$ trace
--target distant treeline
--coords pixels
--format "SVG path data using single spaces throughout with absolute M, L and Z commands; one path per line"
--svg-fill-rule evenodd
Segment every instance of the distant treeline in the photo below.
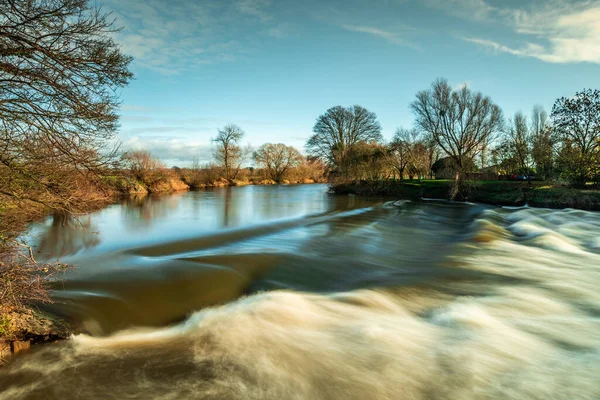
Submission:
M 253 184 L 289 184 L 327 182 L 327 166 L 320 158 L 303 156 L 296 148 L 279 143 L 266 143 L 254 151 L 248 146 L 242 147 L 240 143 L 244 135 L 243 129 L 235 125 L 228 125 L 218 131 L 218 136 L 212 140 L 216 145 L 214 153 L 214 161 L 203 165 L 196 158 L 190 167 L 184 168 L 176 167 L 168 168 L 148 151 L 142 150 L 127 152 L 122 155 L 117 168 L 113 169 L 105 181 L 122 193 L 151 193 L 211 187 L 238 186 Z M 254 162 L 252 167 L 241 167 L 250 160 Z
M 325 161 L 330 169 L 330 179 L 344 181 L 419 178 L 464 178 L 475 172 L 480 172 L 482 176 L 519 176 L 524 179 L 554 180 L 577 186 L 600 183 L 600 90 L 585 89 L 568 98 L 557 99 L 549 116 L 540 106 L 535 106 L 529 119 L 520 111 L 511 118 L 505 119 L 500 108 L 488 97 L 465 86 L 454 90 L 446 80 L 440 79 L 433 83 L 430 89 L 419 92 L 410 107 L 415 117 L 415 126 L 410 129 L 398 128 L 389 144 L 384 141 L 376 114 L 360 106 L 344 107 L 338 106 L 331 108 L 318 118 L 306 147 L 308 153 Z
M 182 182 L 190 188 L 263 183 L 301 183 L 326 181 L 341 182 L 369 180 L 440 178 L 465 179 L 500 179 L 549 180 L 579 187 L 600 182 L 600 90 L 585 89 L 571 97 L 557 99 L 549 116 L 541 106 L 534 106 L 530 119 L 520 112 L 505 120 L 501 109 L 490 98 L 465 86 L 454 90 L 445 79 L 434 81 L 430 89 L 419 92 L 410 106 L 415 116 L 415 126 L 409 129 L 398 128 L 389 144 L 384 141 L 376 114 L 359 105 L 348 107 L 334 106 L 318 117 L 306 146 L 308 157 L 303 156 L 299 150 L 281 143 L 267 143 L 254 150 L 240 145 L 245 133 L 238 125 L 226 125 L 212 140 L 215 145 L 214 161 L 204 166 L 195 161 L 191 168 L 175 168 L 170 172 L 149 153 L 142 151 L 127 153 L 121 158 L 123 171 L 129 171 L 128 191 L 155 191 L 174 190 L 185 187 L 171 182 Z M 256 167 L 240 167 L 252 160 Z

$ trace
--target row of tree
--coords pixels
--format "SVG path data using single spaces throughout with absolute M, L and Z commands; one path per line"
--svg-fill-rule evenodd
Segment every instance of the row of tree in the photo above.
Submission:
M 267 143 L 262 145 L 254 152 L 251 146 L 242 146 L 241 142 L 246 133 L 239 126 L 230 124 L 219 130 L 217 136 L 211 140 L 216 145 L 213 155 L 216 164 L 222 168 L 224 172 L 224 178 L 228 180 L 234 180 L 238 178 L 242 164 L 251 158 L 257 167 L 264 170 L 265 178 L 277 182 L 281 182 L 285 180 L 290 172 L 304 164 L 314 164 L 319 161 L 314 158 L 305 158 L 297 148 L 280 143 Z
M 415 126 L 411 129 L 398 128 L 390 142 L 385 144 L 376 114 L 358 105 L 348 107 L 334 106 L 318 117 L 306 146 L 309 157 L 305 158 L 296 148 L 279 143 L 268 143 L 261 146 L 254 152 L 250 146 L 241 146 L 245 133 L 239 126 L 231 124 L 222 128 L 212 140 L 215 145 L 214 159 L 221 172 L 219 177 L 231 181 L 239 178 L 242 164 L 252 158 L 256 166 L 264 172 L 264 178 L 278 182 L 285 181 L 288 173 L 304 163 L 316 163 L 319 159 L 329 167 L 330 178 L 343 180 L 376 179 L 433 178 L 435 170 L 437 177 L 450 175 L 459 177 L 470 172 L 482 171 L 505 176 L 518 175 L 543 179 L 563 179 L 577 185 L 600 181 L 600 92 L 596 90 L 585 90 L 570 98 L 557 99 L 550 116 L 539 106 L 534 106 L 530 120 L 521 111 L 505 121 L 501 108 L 488 97 L 465 86 L 454 90 L 445 79 L 435 80 L 430 89 L 419 92 L 410 107 L 415 115 Z
M 213 161 L 202 165 L 197 157 L 189 168 L 167 168 L 165 164 L 146 150 L 137 150 L 124 153 L 121 158 L 121 167 L 116 172 L 126 172 L 128 177 L 134 179 L 128 184 L 120 185 L 119 189 L 126 191 L 135 190 L 135 185 L 140 184 L 148 191 L 172 190 L 171 186 L 164 184 L 179 179 L 192 188 L 249 183 L 302 183 L 322 181 L 326 178 L 326 165 L 320 160 L 314 157 L 306 157 L 296 148 L 280 143 L 265 143 L 255 150 L 249 145 L 243 146 L 242 141 L 246 133 L 238 125 L 230 124 L 218 130 L 217 136 L 211 140 L 215 145 L 213 153 Z M 253 160 L 253 167 L 242 166 Z
M 361 106 L 333 107 L 318 117 L 313 129 L 313 135 L 306 144 L 307 153 L 328 163 L 333 176 L 343 179 L 370 179 L 432 177 L 435 164 L 444 159 L 458 178 L 474 171 L 491 171 L 496 174 L 535 175 L 541 179 L 564 179 L 576 185 L 582 185 L 588 182 L 600 183 L 600 90 L 586 89 L 569 98 L 560 98 L 555 103 L 549 117 L 540 106 L 534 107 L 530 122 L 521 111 L 506 121 L 500 107 L 488 97 L 465 86 L 454 90 L 444 78 L 434 81 L 430 89 L 419 92 L 410 106 L 415 117 L 415 127 L 410 130 L 399 128 L 390 143 L 384 143 L 380 125 L 375 114 Z

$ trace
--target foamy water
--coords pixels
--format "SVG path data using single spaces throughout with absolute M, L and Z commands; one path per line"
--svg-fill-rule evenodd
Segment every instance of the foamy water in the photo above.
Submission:
M 276 290 L 249 295 L 221 306 L 196 311 L 183 322 L 163 328 L 132 328 L 104 337 L 80 335 L 67 342 L 49 346 L 19 359 L 0 371 L 0 399 L 52 398 L 63 399 L 119 399 L 136 398 L 185 399 L 530 399 L 600 399 L 600 214 L 580 211 L 518 210 L 486 209 L 453 233 L 454 243 L 437 267 L 452 272 L 447 278 L 402 285 L 369 284 L 357 290 L 313 293 L 290 290 Z M 403 216 L 405 204 L 383 206 L 385 211 L 340 236 L 320 237 L 329 246 L 343 240 L 350 249 L 361 239 L 374 241 L 373 258 L 400 239 L 386 240 L 392 231 L 402 229 L 394 223 L 408 220 Z M 420 221 L 430 210 L 412 209 L 409 221 Z

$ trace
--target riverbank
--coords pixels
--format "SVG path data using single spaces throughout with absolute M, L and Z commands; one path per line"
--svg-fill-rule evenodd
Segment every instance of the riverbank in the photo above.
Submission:
M 15 310 L 0 306 L 0 367 L 14 355 L 21 352 L 29 349 L 33 345 L 42 344 L 69 338 L 71 334 L 72 330 L 68 323 L 57 317 L 44 313 L 40 310 L 28 309 Z
M 30 345 L 69 338 L 73 330 L 66 321 L 62 321 L 58 316 L 44 314 L 36 307 L 48 299 L 28 301 L 24 298 L 26 304 L 15 307 L 3 307 L 10 301 L 0 301 L 0 365 L 14 353 L 28 349 Z M 18 286 L 27 286 L 28 279 L 39 281 L 44 279 L 46 266 L 42 264 L 31 264 L 33 260 L 27 259 L 27 254 L 22 254 L 26 257 L 16 261 L 8 256 L 12 253 L 28 250 L 19 246 L 13 238 L 14 245 L 0 253 L 0 277 L 5 278 L 0 284 L 0 295 L 7 295 L 8 300 L 12 298 L 9 292 Z M 87 210 L 91 212 L 98 211 L 107 206 L 118 203 L 123 200 L 133 198 L 142 198 L 151 195 L 159 196 L 177 192 L 209 190 L 215 188 L 233 186 L 262 185 L 277 185 L 273 180 L 257 180 L 220 180 L 192 189 L 181 181 L 174 185 L 169 184 L 154 186 L 163 190 L 152 191 L 144 190 L 129 192 L 113 186 L 104 202 L 96 204 L 94 208 Z M 27 213 L 18 224 L 15 224 L 14 232 L 11 237 L 16 238 L 25 230 L 28 222 L 42 219 L 49 215 L 48 210 L 40 209 L 35 213 Z M 15 280 L 6 273 L 12 271 L 29 271 L 29 265 L 32 269 L 23 279 Z M 313 180 L 306 179 L 299 182 L 293 182 L 285 181 L 284 184 L 294 184 L 298 183 L 307 184 L 318 183 Z M 61 276 L 55 276 L 52 280 L 60 280 Z M 39 290 L 47 291 L 45 286 Z
M 328 183 L 326 179 L 313 179 L 309 178 L 297 179 L 285 179 L 281 182 L 277 182 L 271 179 L 260 178 L 240 179 L 232 179 L 230 180 L 223 178 L 200 182 L 196 180 L 186 179 L 186 177 L 171 176 L 166 178 L 154 181 L 145 181 L 126 176 L 111 176 L 105 178 L 107 184 L 117 192 L 119 196 L 170 193 L 181 191 L 194 190 L 210 188 L 230 187 L 254 185 L 298 184 Z
M 540 400 L 570 384 L 557 398 L 598 398 L 595 356 L 596 307 L 600 302 L 596 292 L 597 238 L 600 233 L 600 213 L 529 208 L 516 210 L 423 201 L 397 208 L 377 197 L 327 196 L 325 185 L 285 186 L 210 190 L 156 198 L 155 207 L 165 212 L 153 219 L 151 229 L 130 229 L 149 215 L 130 213 L 117 205 L 93 216 L 91 228 L 102 240 L 90 251 L 78 251 L 76 276 L 66 280 L 53 308 L 90 328 L 90 334 L 76 335 L 70 340 L 38 347 L 18 355 L 0 370 L 0 391 L 7 400 L 38 398 L 186 398 L 192 393 L 199 396 L 234 399 L 302 396 L 306 399 L 358 392 L 357 398 L 402 398 L 416 381 L 414 396 L 467 399 L 478 393 L 492 392 L 491 398 L 505 398 L 535 380 Z M 347 386 L 357 380 L 343 379 L 361 373 L 367 386 Z M 343 385 L 331 388 L 331 379 Z M 474 381 L 486 386 L 472 387 Z
M 592 211 L 600 211 L 600 190 L 588 189 L 578 189 L 541 182 L 487 181 L 470 181 L 465 184 L 465 189 L 458 199 L 463 201 L 467 201 L 499 206 L 525 206 L 540 207 L 557 209 L 570 208 Z M 381 196 L 412 200 L 419 200 L 425 198 L 450 199 L 453 180 L 424 180 L 422 181 L 374 181 L 355 183 L 348 183 L 332 185 L 331 192 L 335 194 L 352 194 L 364 196 Z

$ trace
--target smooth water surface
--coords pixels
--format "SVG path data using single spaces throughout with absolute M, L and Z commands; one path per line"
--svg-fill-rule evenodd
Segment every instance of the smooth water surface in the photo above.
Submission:
M 600 247 L 600 214 L 573 210 L 507 209 L 438 202 L 411 202 L 328 195 L 324 185 L 242 187 L 129 200 L 78 220 L 57 216 L 31 229 L 41 256 L 60 259 L 76 266 L 55 289 L 53 311 L 73 320 L 83 330 L 70 341 L 49 345 L 19 357 L 0 372 L 0 399 L 42 398 L 79 399 L 165 398 L 230 399 L 600 399 Z

